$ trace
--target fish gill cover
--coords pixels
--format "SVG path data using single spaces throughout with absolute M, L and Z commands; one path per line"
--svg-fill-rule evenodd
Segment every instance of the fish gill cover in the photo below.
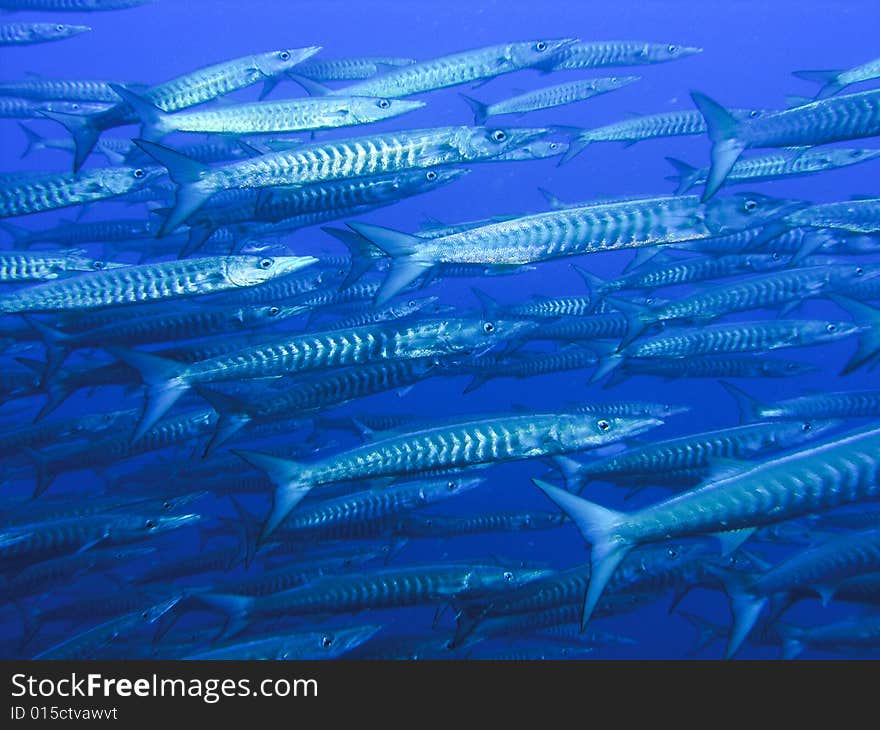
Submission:
M 386 658 L 523 659 L 876 656 L 880 638 L 880 404 L 880 193 L 876 185 L 880 129 L 880 51 L 863 31 L 880 21 L 873 3 L 550 3 L 282 3 L 1 0 L 0 154 L 0 475 L 0 655 L 4 658 Z

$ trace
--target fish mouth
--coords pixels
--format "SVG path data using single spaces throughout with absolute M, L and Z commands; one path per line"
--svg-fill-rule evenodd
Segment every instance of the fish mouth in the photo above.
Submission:
M 645 418 L 643 419 L 635 419 L 628 425 L 623 428 L 620 438 L 624 438 L 640 434 L 658 427 L 664 425 L 664 421 L 658 418 Z
M 690 56 L 702 53 L 705 50 L 701 47 L 680 47 L 679 57 L 683 57 Z
M 318 262 L 318 258 L 311 256 L 284 256 L 275 259 L 275 263 L 278 267 L 278 275 L 284 275 L 292 273 L 312 265 Z
M 506 131 L 511 136 L 510 145 L 507 151 L 514 149 L 518 149 L 530 143 L 544 138 L 554 130 L 547 128 L 507 128 Z

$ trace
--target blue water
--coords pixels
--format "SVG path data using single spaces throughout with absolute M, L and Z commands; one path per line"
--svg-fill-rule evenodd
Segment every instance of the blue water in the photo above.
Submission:
M 850 68 L 878 55 L 870 30 L 880 24 L 877 2 L 653 2 L 621 0 L 612 3 L 450 2 L 258 1 L 246 3 L 156 0 L 153 4 L 125 11 L 87 14 L 16 14 L 15 21 L 56 17 L 64 22 L 91 24 L 93 32 L 57 43 L 0 50 L 0 78 L 12 81 L 32 72 L 50 78 L 108 79 L 154 84 L 206 65 L 250 53 L 312 45 L 323 45 L 322 56 L 392 55 L 422 59 L 512 40 L 579 36 L 582 40 L 637 39 L 703 47 L 703 53 L 675 62 L 641 67 L 569 71 L 544 77 L 530 70 L 498 77 L 478 89 L 449 88 L 421 96 L 429 105 L 413 114 L 364 128 L 320 133 L 319 140 L 397 129 L 472 123 L 472 115 L 457 93 L 464 91 L 490 103 L 549 83 L 609 75 L 640 75 L 640 83 L 578 104 L 493 121 L 499 125 L 595 127 L 620 120 L 631 114 L 691 109 L 690 90 L 702 90 L 730 107 L 781 108 L 789 94 L 813 95 L 815 86 L 790 75 L 796 69 Z M 668 155 L 702 166 L 708 164 L 709 140 L 699 136 L 647 141 L 626 149 L 616 143 L 594 144 L 567 166 L 552 160 L 472 165 L 473 173 L 451 185 L 359 218 L 404 231 L 416 231 L 427 215 L 448 223 L 546 210 L 539 186 L 570 202 L 626 195 L 670 194 Z M 690 405 L 692 410 L 646 436 L 658 439 L 738 424 L 740 417 L 729 395 L 713 380 L 671 381 L 636 376 L 609 390 L 587 383 L 590 371 L 575 371 L 523 380 L 499 379 L 464 397 L 465 377 L 430 379 L 402 398 L 390 393 L 337 409 L 332 415 L 411 413 L 422 419 L 463 414 L 504 412 L 517 403 L 544 411 L 593 400 L 652 400 Z M 576 565 L 588 556 L 583 539 L 571 525 L 554 530 L 416 541 L 394 559 L 399 565 L 446 560 L 524 560 L 560 568 Z M 667 612 L 671 596 L 665 595 L 634 613 L 595 622 L 595 627 L 633 638 L 631 646 L 598 646 L 589 656 L 597 658 L 676 658 L 685 656 L 694 634 L 682 617 Z M 505 304 L 535 297 L 583 294 L 582 282 L 566 260 L 541 264 L 534 272 L 479 281 L 447 280 L 430 288 L 446 304 L 476 309 L 470 287 L 476 284 Z M 837 374 L 855 348 L 854 339 L 835 344 L 783 352 L 778 356 L 818 364 L 820 373 L 796 378 L 738 381 L 747 391 L 764 400 L 794 396 L 812 389 L 856 389 L 876 386 L 876 376 L 863 370 L 841 379 Z M 439 514 L 470 514 L 488 510 L 555 509 L 529 481 L 547 470 L 541 463 L 522 462 L 494 467 L 486 487 L 433 508 Z M 876 192 L 877 162 L 819 175 L 734 189 L 823 202 Z M 197 528 L 156 540 L 156 558 L 118 567 L 115 580 L 90 574 L 27 605 L 44 607 L 113 590 L 156 559 L 169 562 L 200 550 Z M 434 607 L 342 616 L 317 626 L 384 623 L 383 636 L 418 634 L 428 639 L 452 635 L 449 611 L 432 630 Z M 68 170 L 70 154 L 45 150 L 19 160 L 26 141 L 14 120 L 0 120 L 0 169 L 4 171 Z M 90 395 L 78 394 L 61 407 L 56 418 L 140 405 L 140 393 L 125 394 L 118 388 L 100 388 Z M 855 614 L 857 606 L 804 601 L 786 616 L 786 623 L 812 625 Z M 47 495 L 83 499 L 102 490 L 103 476 L 78 471 L 60 476 Z M 344 254 L 342 246 L 315 227 L 283 239 L 296 254 Z M 697 589 L 681 605 L 722 625 L 730 620 L 724 595 Z M 589 498 L 614 508 L 633 509 L 667 496 L 663 490 L 649 490 L 624 503 L 621 489 L 594 484 Z M 27 657 L 92 625 L 86 620 L 50 626 L 22 653 Z M 21 623 L 9 605 L 0 614 L 0 656 L 17 656 Z M 602 278 L 618 276 L 633 255 L 622 251 L 578 260 Z M 0 407 L 4 429 L 36 412 L 43 401 L 38 397 Z M 145 208 L 108 203 L 96 205 L 83 220 L 145 216 Z M 189 461 L 192 450 L 186 448 L 129 461 L 125 468 Z M 41 229 L 74 216 L 70 209 L 15 220 L 28 228 Z M 847 318 L 827 301 L 808 301 L 796 316 Z M 197 510 L 208 516 L 233 515 L 228 499 L 200 501 Z M 49 121 L 27 121 L 28 126 L 50 137 L 64 137 L 64 129 Z M 742 658 L 776 657 L 779 650 L 745 645 Z M 303 95 L 298 85 L 285 81 L 271 98 Z M 340 448 L 356 444 L 351 434 L 323 434 Z M 7 483 L 5 495 L 29 494 L 33 483 Z M 152 636 L 146 629 L 130 644 L 145 652 Z M 249 508 L 264 515 L 268 500 L 247 497 Z M 129 139 L 136 129 L 124 126 L 104 134 Z M 234 93 L 235 100 L 255 100 L 257 87 Z M 720 657 L 723 646 L 717 642 L 701 656 Z M 15 368 L 11 354 L 1 356 L 0 369 Z M 860 140 L 844 146 L 876 146 L 876 140 Z M 789 553 L 773 546 L 766 553 L 777 558 Z M 266 449 L 282 441 L 249 442 Z M 87 167 L 106 164 L 94 154 Z M 804 657 L 832 656 L 808 649 Z M 522 639 L 520 646 L 534 647 L 534 639 Z M 773 317 L 771 311 L 742 318 Z

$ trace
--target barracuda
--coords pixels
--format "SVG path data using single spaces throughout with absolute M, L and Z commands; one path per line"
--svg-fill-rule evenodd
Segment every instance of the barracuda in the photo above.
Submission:
M 290 514 L 276 531 L 275 538 L 285 542 L 297 540 L 356 539 L 360 537 L 375 537 L 391 532 L 397 517 L 407 512 L 440 502 L 481 486 L 486 480 L 481 477 L 451 476 L 447 479 L 428 481 L 419 481 L 360 491 L 329 500 L 323 500 L 310 507 L 306 506 Z
M 714 324 L 698 328 L 674 329 L 647 339 L 637 340 L 620 351 L 606 354 L 601 358 L 599 366 L 593 376 L 592 381 L 596 381 L 612 371 L 625 360 L 632 358 L 648 358 L 652 359 L 687 358 L 696 355 L 725 354 L 765 352 L 784 348 L 809 346 L 832 342 L 865 332 L 873 350 L 874 338 L 864 325 L 842 322 L 815 320 L 780 320 L 771 321 L 738 322 Z
M 0 296 L 0 311 L 10 313 L 77 310 L 182 298 L 216 293 L 235 288 L 253 286 L 277 277 L 292 273 L 316 262 L 315 258 L 308 256 L 261 257 L 257 256 L 216 256 L 132 266 L 89 274 L 37 285 L 10 295 Z
M 564 515 L 531 511 L 512 513 L 494 513 L 464 516 L 431 515 L 427 516 L 406 516 L 394 523 L 393 528 L 394 534 L 408 538 L 430 538 L 445 539 L 462 535 L 497 532 L 513 532 L 552 529 L 564 524 Z
M 271 514 L 263 528 L 261 540 L 265 539 L 314 487 L 334 482 L 381 476 L 401 475 L 439 468 L 459 468 L 472 465 L 525 459 L 587 449 L 614 442 L 660 425 L 662 421 L 652 418 L 607 418 L 590 415 L 537 413 L 529 415 L 508 415 L 459 421 L 415 430 L 409 433 L 387 435 L 380 440 L 309 464 L 304 464 L 250 451 L 236 451 L 242 458 L 266 472 L 276 488 Z
M 180 396 L 193 385 L 244 378 L 261 378 L 359 364 L 447 355 L 467 356 L 484 352 L 504 339 L 528 330 L 533 325 L 523 322 L 495 322 L 458 318 L 449 318 L 375 325 L 347 330 L 330 330 L 293 335 L 277 335 L 250 347 L 234 349 L 229 354 L 194 362 L 185 367 L 150 354 L 113 348 L 112 353 L 139 372 L 148 387 L 144 416 L 133 438 L 138 438 L 167 411 Z
M 759 423 L 727 428 L 656 442 L 627 450 L 623 453 L 582 464 L 572 459 L 561 457 L 556 458 L 556 464 L 564 475 L 568 490 L 580 492 L 595 479 L 614 481 L 621 477 L 648 476 L 653 473 L 660 474 L 671 471 L 702 469 L 707 476 L 717 461 L 724 460 L 744 460 L 757 458 L 795 447 L 817 438 L 840 426 L 843 421 L 801 421 Z
M 675 320 L 685 320 L 693 322 L 706 322 L 731 313 L 756 309 L 780 307 L 783 316 L 809 298 L 822 296 L 871 275 L 859 264 L 834 264 L 830 265 L 797 268 L 744 277 L 730 283 L 716 284 L 707 289 L 662 305 L 647 308 L 616 301 L 614 305 L 625 311 L 629 324 L 625 345 L 639 336 L 646 327 Z
M 47 42 L 58 41 L 91 31 L 91 27 L 84 25 L 74 25 L 55 23 L 6 23 L 0 24 L 0 46 L 7 46 L 24 45 Z
M 203 68 L 177 77 L 165 83 L 150 87 L 143 92 L 144 98 L 165 112 L 173 112 L 211 100 L 261 81 L 265 83 L 264 94 L 275 87 L 278 78 L 298 63 L 318 52 L 321 47 L 310 47 L 298 49 L 288 49 L 241 57 Z M 78 171 L 89 155 L 102 132 L 112 128 L 136 122 L 137 118 L 125 103 L 120 103 L 103 112 L 81 116 L 48 112 L 44 115 L 66 127 L 71 133 L 75 141 L 74 172 Z
M 629 77 L 611 77 L 571 82 L 556 85 L 529 92 L 491 104 L 486 104 L 463 94 L 460 95 L 472 109 L 476 125 L 484 124 L 489 117 L 507 114 L 522 114 L 533 111 L 556 107 L 581 101 L 622 88 L 638 81 L 641 77 L 631 76 Z
M 745 149 L 772 147 L 807 147 L 848 140 L 880 135 L 880 89 L 866 92 L 824 99 L 752 119 L 738 119 L 718 103 L 701 93 L 695 91 L 690 95 L 704 118 L 712 145 L 712 160 L 707 182 L 702 199 L 707 200 L 716 193 Z
M 660 63 L 676 60 L 701 53 L 701 48 L 668 43 L 656 43 L 625 40 L 621 41 L 601 41 L 579 42 L 567 46 L 553 59 L 542 66 L 545 72 L 574 69 L 604 67 L 640 65 Z
M 637 375 L 654 375 L 669 379 L 686 378 L 733 378 L 790 377 L 812 373 L 818 370 L 814 365 L 795 361 L 772 359 L 750 355 L 704 355 L 684 358 L 658 359 L 627 359 L 621 365 L 620 372 L 628 376 Z
M 574 346 L 552 353 L 538 353 L 530 355 L 523 353 L 516 353 L 510 356 L 494 359 L 481 358 L 463 366 L 462 370 L 471 374 L 472 378 L 462 393 L 466 394 L 472 392 L 489 381 L 498 378 L 529 378 L 541 375 L 588 368 L 597 364 L 599 358 L 593 351 Z
M 696 110 L 687 110 L 640 116 L 594 129 L 578 130 L 560 164 L 565 164 L 582 152 L 590 144 L 596 142 L 622 142 L 628 147 L 640 141 L 664 137 L 698 135 L 707 132 L 706 123 L 702 115 Z M 736 118 L 745 119 L 762 114 L 755 110 L 739 109 L 730 111 Z
M 148 169 L 119 167 L 90 169 L 77 175 L 46 173 L 37 178 L 6 182 L 0 185 L 0 218 L 25 215 L 119 197 L 133 190 L 139 189 L 160 176 L 161 168 Z
M 114 264 L 88 258 L 79 250 L 70 251 L 29 253 L 0 252 L 0 283 L 11 283 L 53 280 L 74 272 L 94 271 L 112 268 L 121 268 L 124 264 Z
M 156 141 L 173 132 L 194 132 L 220 134 L 256 134 L 321 130 L 372 123 L 396 117 L 424 107 L 424 102 L 358 96 L 352 97 L 328 97 L 256 102 L 200 111 L 166 113 L 146 99 L 124 88 L 114 85 L 113 89 L 135 112 L 143 124 L 142 136 L 149 141 Z
M 380 624 L 356 627 L 327 629 L 322 631 L 304 632 L 245 641 L 187 654 L 184 659 L 201 661 L 230 659 L 241 660 L 327 660 L 339 657 L 366 642 L 383 628 Z
M 728 383 L 721 383 L 737 402 L 743 417 L 748 420 L 765 419 L 789 419 L 806 418 L 813 419 L 836 418 L 880 418 L 880 390 L 843 391 L 815 393 L 765 404 Z
M 438 238 L 427 240 L 371 224 L 353 223 L 348 225 L 393 258 L 391 267 L 376 302 L 382 303 L 438 263 L 470 263 L 518 265 L 562 257 L 665 244 L 701 239 L 733 231 L 758 227 L 803 204 L 791 201 L 754 195 L 738 195 L 704 207 L 695 196 L 664 197 L 584 206 L 521 217 Z
M 846 167 L 875 159 L 880 155 L 880 150 L 864 149 L 835 149 L 826 150 L 802 150 L 795 152 L 780 152 L 737 161 L 728 175 L 725 183 L 729 185 L 777 180 L 806 175 Z M 683 194 L 696 185 L 705 184 L 709 175 L 709 168 L 696 168 L 670 156 L 665 159 L 675 168 L 678 175 L 666 179 L 677 182 L 676 194 Z
M 107 103 L 86 102 L 59 100 L 41 101 L 5 96 L 0 98 L 0 118 L 23 119 L 41 119 L 49 112 L 67 113 L 73 115 L 78 114 L 99 113 L 108 108 Z
M 873 649 L 880 646 L 880 618 L 868 615 L 839 621 L 820 626 L 810 627 L 780 626 L 779 632 L 783 645 L 782 659 L 794 659 L 807 648 L 836 651 Z
M 66 246 L 72 246 L 89 243 L 107 243 L 137 239 L 149 239 L 155 237 L 158 226 L 148 221 L 137 219 L 118 219 L 102 221 L 63 223 L 54 227 L 37 231 L 29 230 L 7 222 L 0 223 L 0 227 L 12 237 L 15 249 L 28 248 L 37 243 L 54 243 Z
M 874 428 L 852 433 L 760 464 L 638 511 L 629 513 L 616 512 L 581 499 L 547 483 L 535 480 L 537 485 L 570 516 L 591 546 L 592 575 L 585 601 L 583 623 L 588 621 L 606 585 L 623 558 L 637 545 L 709 533 L 724 534 L 725 543 L 732 548 L 748 537 L 755 528 L 830 509 L 841 505 L 880 498 L 880 461 L 877 456 L 880 445 L 880 429 Z
M 311 59 L 299 64 L 296 70 L 296 74 L 318 82 L 333 81 L 358 80 L 370 78 L 394 67 L 413 65 L 416 61 L 414 59 L 382 56 L 333 59 Z
M 880 59 L 874 59 L 851 69 L 839 71 L 835 70 L 800 70 L 792 73 L 799 78 L 823 84 L 816 97 L 820 99 L 836 94 L 849 85 L 875 79 L 880 77 Z
M 761 574 L 750 576 L 720 572 L 719 576 L 730 599 L 733 622 L 726 653 L 727 659 L 735 655 L 751 631 L 770 598 L 783 598 L 789 605 L 806 592 L 818 594 L 824 606 L 832 599 L 838 586 L 849 578 L 880 571 L 880 530 L 872 529 L 838 537 L 804 551 L 773 567 L 767 567 Z
M 358 366 L 299 380 L 294 387 L 278 393 L 267 394 L 255 401 L 251 402 L 202 388 L 198 391 L 212 406 L 218 415 L 216 432 L 205 448 L 206 455 L 227 441 L 241 429 L 252 424 L 266 423 L 312 413 L 381 392 L 399 388 L 407 388 L 437 372 L 434 357 L 408 359 Z
M 565 48 L 576 42 L 574 39 L 546 39 L 497 45 L 444 56 L 395 68 L 387 73 L 372 79 L 329 92 L 334 95 L 397 98 L 494 77 L 522 69 L 536 66 L 556 57 Z
M 266 597 L 256 598 L 227 594 L 202 594 L 192 597 L 197 604 L 206 605 L 227 615 L 224 635 L 231 636 L 242 630 L 249 622 L 280 616 L 357 613 L 362 610 L 431 604 L 458 597 L 498 593 L 540 577 L 545 571 L 524 569 L 516 571 L 502 566 L 452 563 L 387 569 L 378 571 L 318 579 L 305 586 Z
M 143 140 L 134 140 L 137 145 L 166 168 L 171 178 L 178 186 L 175 206 L 162 228 L 162 234 L 171 232 L 192 215 L 214 194 L 222 190 L 320 183 L 335 180 L 485 160 L 544 136 L 549 129 L 496 129 L 461 127 L 440 127 L 418 130 L 411 130 L 304 145 L 288 150 L 266 154 L 217 168 L 210 168 L 163 146 Z
M 57 100 L 72 102 L 79 101 L 115 104 L 119 103 L 119 98 L 111 88 L 111 84 L 121 84 L 116 82 L 97 80 L 63 79 L 48 79 L 31 77 L 21 81 L 10 81 L 0 82 L 0 96 L 12 96 L 39 101 L 53 101 Z M 130 84 L 122 83 L 121 85 L 135 89 L 139 88 L 137 84 Z

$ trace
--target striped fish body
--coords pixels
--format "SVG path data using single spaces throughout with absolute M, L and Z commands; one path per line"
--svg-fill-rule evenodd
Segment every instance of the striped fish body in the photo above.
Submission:
M 28 247 L 36 243 L 55 243 L 67 246 L 71 246 L 89 243 L 105 243 L 155 237 L 158 227 L 143 220 L 125 219 L 75 223 L 68 223 L 38 231 L 29 231 L 15 229 L 14 240 L 17 247 Z
M 561 317 L 557 320 L 544 324 L 529 335 L 530 339 L 548 339 L 570 341 L 609 339 L 622 339 L 628 331 L 628 323 L 625 315 L 619 313 L 595 314 L 594 315 Z
M 122 167 L 92 169 L 77 175 L 69 174 L 53 174 L 31 181 L 24 180 L 20 182 L 0 185 L 0 218 L 23 215 L 93 202 L 113 198 L 142 187 L 160 174 L 156 168 L 148 170 Z
M 164 115 L 149 129 L 160 136 L 176 131 L 222 134 L 251 134 L 329 129 L 376 122 L 410 112 L 423 106 L 422 102 L 412 102 L 363 97 L 341 97 L 335 96 L 274 101 L 267 101 L 187 112 L 183 111 L 172 115 Z
M 698 378 L 789 377 L 814 372 L 815 366 L 794 361 L 786 361 L 746 355 L 703 355 L 694 357 L 667 359 L 627 359 L 620 367 L 626 375 L 653 375 L 669 378 Z M 762 418 L 771 418 L 768 414 Z M 816 414 L 817 419 L 823 416 Z
M 669 303 L 650 311 L 650 318 L 664 321 L 678 319 L 711 319 L 730 313 L 754 309 L 771 308 L 791 302 L 799 302 L 807 298 L 816 296 L 858 279 L 862 270 L 860 266 L 840 264 L 835 266 L 820 266 L 791 269 L 741 278 L 729 284 L 718 284 L 707 290 Z
M 544 317 L 548 318 L 567 317 L 583 317 L 590 314 L 592 310 L 590 297 L 568 296 L 570 297 L 545 297 L 537 298 L 532 302 L 504 307 L 503 310 L 506 316 L 527 318 L 532 317 Z
M 880 233 L 880 198 L 864 200 L 853 200 L 842 202 L 815 205 L 788 216 L 784 219 L 787 224 L 793 227 L 807 226 L 817 228 L 829 228 L 840 229 L 855 233 Z
M 333 91 L 335 95 L 396 98 L 489 78 L 541 64 L 554 57 L 564 48 L 575 41 L 569 39 L 556 40 L 545 40 L 498 45 L 445 56 L 396 68 L 383 75 Z
M 658 473 L 712 466 L 713 461 L 721 459 L 744 460 L 761 456 L 771 452 L 795 446 L 819 436 L 837 423 L 825 424 L 808 421 L 796 421 L 789 423 L 760 423 L 723 429 L 654 443 L 628 450 L 620 454 L 586 463 L 577 473 L 582 479 Z
M 812 146 L 838 141 L 874 136 L 880 134 L 880 89 L 819 100 L 797 107 L 751 119 L 742 123 L 739 138 L 747 148 Z
M 432 515 L 428 516 L 406 516 L 397 521 L 394 526 L 394 533 L 409 538 L 434 538 L 443 539 L 460 535 L 500 532 L 512 532 L 555 528 L 563 524 L 563 520 L 559 514 L 531 512 L 521 513 L 493 513 L 465 516 Z
M 683 329 L 676 332 L 669 332 L 637 342 L 626 348 L 626 357 L 643 358 L 682 358 L 698 355 L 761 352 L 783 348 L 813 345 L 838 340 L 858 333 L 860 329 L 850 323 L 812 320 L 777 320 L 773 321 L 741 322 L 711 325 L 697 329 Z
M 380 625 L 359 627 L 330 629 L 322 631 L 302 632 L 287 635 L 275 636 L 219 646 L 215 648 L 198 650 L 205 645 L 204 641 L 193 653 L 186 654 L 183 658 L 193 660 L 328 660 L 338 657 L 363 643 L 380 630 Z
M 864 391 L 853 391 L 818 393 L 775 402 L 771 404 L 756 404 L 754 412 L 757 417 L 772 419 L 805 418 L 817 419 L 828 418 L 861 418 L 880 417 L 880 390 L 866 390 Z
M 829 598 L 837 586 L 846 579 L 865 574 L 880 572 L 880 529 L 870 529 L 835 538 L 820 545 L 806 550 L 764 572 L 749 583 L 749 592 L 766 596 L 781 593 L 800 593 L 804 591 L 818 590 L 825 601 Z
M 3 95 L 0 99 L 0 118 L 23 119 L 44 119 L 44 112 L 59 112 L 71 114 L 97 113 L 108 108 L 105 103 L 86 102 L 59 100 L 42 101 Z
M 703 115 L 698 110 L 688 110 L 640 116 L 621 122 L 589 130 L 584 130 L 579 137 L 580 141 L 587 143 L 605 141 L 615 141 L 633 144 L 639 141 L 661 137 L 699 135 L 708 131 Z M 731 110 L 735 117 L 743 119 L 759 113 L 749 110 Z
M 415 59 L 392 57 L 360 57 L 356 58 L 330 59 L 324 60 L 308 60 L 298 65 L 296 71 L 297 75 L 321 82 L 334 81 L 361 80 L 373 77 L 390 68 L 415 64 Z
M 49 23 L 1 23 L 0 28 L 0 46 L 7 46 L 24 45 L 62 40 L 91 30 L 89 26 Z
M 519 114 L 579 102 L 621 88 L 637 81 L 639 77 L 612 77 L 569 82 L 543 88 L 488 105 L 478 116 L 478 124 L 486 117 L 507 114 Z
M 13 96 L 38 101 L 51 101 L 55 100 L 73 102 L 77 101 L 115 104 L 119 103 L 119 98 L 111 88 L 110 83 L 134 87 L 134 85 L 121 82 L 112 82 L 93 80 L 62 80 L 35 78 L 30 78 L 23 81 L 9 81 L 0 83 L 0 96 Z
M 633 41 L 597 41 L 593 42 L 578 42 L 570 45 L 563 49 L 549 66 L 548 70 L 554 71 L 587 68 L 641 65 L 671 61 L 701 52 L 700 48 L 668 44 Z
M 130 8 L 144 4 L 149 0 L 0 0 L 0 9 L 11 11 L 20 11 L 24 10 L 64 12 L 68 11 L 77 12 L 105 11 Z
M 53 253 L 45 252 L 33 253 L 11 252 L 0 252 L 0 283 L 12 283 L 54 280 L 66 274 L 85 271 L 94 271 L 119 266 L 87 258 L 78 251 Z
M 783 641 L 783 653 L 785 658 L 793 658 L 806 648 L 830 651 L 866 651 L 880 646 L 880 619 L 875 616 L 865 615 L 860 617 L 807 628 L 786 627 L 780 630 Z
M 310 257 L 295 257 L 263 258 L 255 256 L 216 256 L 138 265 L 93 273 L 37 285 L 0 299 L 0 311 L 15 312 L 81 310 L 211 294 L 242 286 L 251 286 L 294 271 L 316 261 Z

